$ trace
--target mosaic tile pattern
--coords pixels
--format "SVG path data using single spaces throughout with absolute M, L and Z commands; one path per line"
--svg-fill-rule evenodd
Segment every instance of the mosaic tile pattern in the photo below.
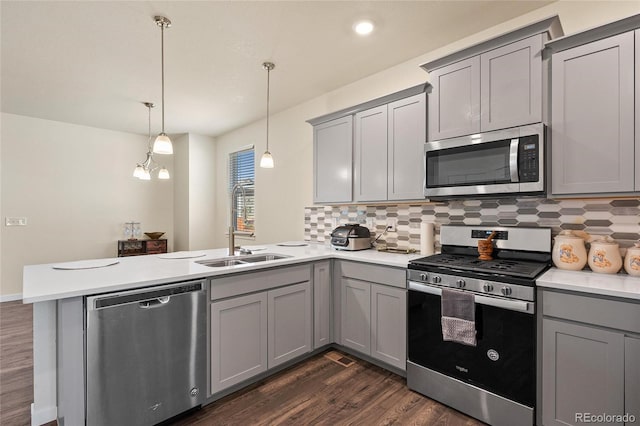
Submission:
M 331 231 L 340 224 L 357 223 L 368 227 L 378 237 L 384 230 L 389 220 L 397 221 L 396 232 L 388 232 L 379 238 L 390 247 L 420 249 L 420 225 L 422 221 L 434 223 L 436 232 L 436 246 L 439 246 L 439 226 L 447 224 L 547 227 L 551 228 L 553 237 L 564 229 L 583 230 L 593 235 L 609 235 L 619 243 L 621 248 L 631 247 L 640 237 L 640 199 L 598 199 L 560 200 L 524 198 L 518 199 L 505 198 L 493 200 L 459 200 L 436 203 L 385 205 L 314 206 L 305 208 L 305 240 L 329 243 Z

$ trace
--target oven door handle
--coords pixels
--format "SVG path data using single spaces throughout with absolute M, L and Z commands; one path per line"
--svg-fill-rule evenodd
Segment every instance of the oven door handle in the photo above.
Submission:
M 509 310 L 530 313 L 530 304 L 524 301 L 510 300 L 496 298 L 479 295 L 474 295 L 474 301 L 479 304 L 486 305 Z M 417 282 L 409 281 L 409 290 L 413 290 L 424 293 L 441 296 L 442 292 L 441 288 L 425 285 Z

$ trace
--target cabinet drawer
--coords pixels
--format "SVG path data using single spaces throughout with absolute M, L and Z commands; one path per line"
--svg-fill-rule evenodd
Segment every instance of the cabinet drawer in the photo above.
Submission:
M 242 274 L 236 274 L 219 278 L 213 278 L 210 280 L 211 286 L 211 300 L 221 299 L 283 286 L 305 282 L 311 280 L 311 265 L 308 264 L 299 266 L 253 271 Z
M 159 253 L 165 253 L 167 249 L 167 244 L 166 240 L 149 240 L 151 241 L 146 241 L 146 245 L 147 251 L 148 254 Z
M 397 268 L 357 262 L 339 261 L 338 266 L 341 276 L 369 282 L 392 286 L 402 288 L 406 288 L 406 269 Z
M 546 290 L 542 290 L 542 312 L 544 316 L 549 316 L 628 331 L 634 333 L 640 333 L 640 302 L 621 300 L 602 297 L 595 297 L 572 293 L 559 292 Z

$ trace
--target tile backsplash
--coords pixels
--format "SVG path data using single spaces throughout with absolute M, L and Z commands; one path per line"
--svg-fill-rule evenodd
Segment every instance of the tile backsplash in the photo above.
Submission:
M 434 222 L 436 235 L 436 247 L 439 247 L 439 227 L 446 224 L 467 225 L 550 227 L 554 236 L 564 229 L 583 230 L 593 235 L 608 235 L 615 239 L 622 248 L 630 247 L 640 236 L 640 199 L 591 199 L 555 200 L 540 198 L 504 198 L 506 199 L 460 200 L 432 203 L 414 203 L 391 205 L 370 205 L 314 206 L 305 208 L 305 240 L 329 243 L 331 232 L 336 226 L 348 223 L 358 223 L 369 228 L 376 236 L 383 232 L 389 220 L 396 220 L 396 232 L 389 232 L 379 239 L 391 247 L 420 249 L 420 222 Z

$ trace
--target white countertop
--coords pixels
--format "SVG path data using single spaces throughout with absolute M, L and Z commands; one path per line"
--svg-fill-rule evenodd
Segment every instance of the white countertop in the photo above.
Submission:
M 66 265 L 82 267 L 93 264 L 92 260 L 76 262 L 30 265 L 24 266 L 23 279 L 23 303 L 31 303 L 124 290 L 155 285 L 249 271 L 333 258 L 405 268 L 411 259 L 423 256 L 419 254 L 402 254 L 379 252 L 373 249 L 352 252 L 336 250 L 323 244 L 309 242 L 307 246 L 293 247 L 284 247 L 276 245 L 264 245 L 265 249 L 255 252 L 255 254 L 275 253 L 292 256 L 288 258 L 249 264 L 212 268 L 195 262 L 225 257 L 228 249 L 199 250 L 192 252 L 199 257 L 178 259 L 161 258 L 164 255 L 151 255 L 115 258 L 110 263 L 104 259 L 96 260 L 95 264 L 102 266 L 88 269 L 55 269 Z
M 640 277 L 636 277 L 625 274 L 607 274 L 597 273 L 590 271 L 571 271 L 552 268 L 535 281 L 538 287 L 566 290 L 584 293 L 640 300 Z

